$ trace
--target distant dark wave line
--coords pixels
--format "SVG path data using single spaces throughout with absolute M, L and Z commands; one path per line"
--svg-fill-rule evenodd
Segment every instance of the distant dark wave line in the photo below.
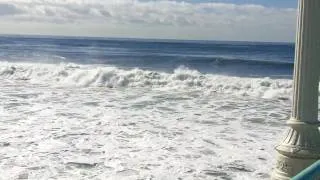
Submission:
M 217 66 L 273 66 L 285 67 L 289 68 L 294 66 L 294 62 L 283 61 L 271 60 L 261 60 L 247 59 L 235 58 L 213 57 L 196 57 L 191 55 L 183 56 L 142 56 L 144 55 L 136 56 L 130 56 L 132 57 L 118 55 L 116 56 L 108 56 L 104 61 L 107 63 L 129 63 L 129 64 L 133 63 L 137 63 L 160 64 L 166 63 L 173 64 L 188 64 L 193 65 L 197 64 Z

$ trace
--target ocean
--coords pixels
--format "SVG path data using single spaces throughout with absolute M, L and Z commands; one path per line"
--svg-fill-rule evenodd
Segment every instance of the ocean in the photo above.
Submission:
M 290 114 L 292 97 L 292 78 L 294 58 L 294 43 L 197 41 L 67 37 L 25 36 L 0 36 L 0 179 L 153 179 L 158 180 L 201 179 L 269 179 L 271 170 L 274 166 L 276 153 L 274 147 L 278 144 Z

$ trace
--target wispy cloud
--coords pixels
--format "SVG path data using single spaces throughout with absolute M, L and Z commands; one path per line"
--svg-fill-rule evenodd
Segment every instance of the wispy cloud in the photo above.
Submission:
M 204 28 L 222 29 L 232 28 L 236 30 L 251 28 L 259 29 L 264 28 L 279 29 L 277 30 L 294 28 L 296 13 L 296 9 L 284 8 L 275 8 L 265 7 L 260 5 L 248 4 L 239 5 L 227 3 L 190 3 L 178 1 L 168 1 L 164 0 L 160 1 L 121 0 L 0 0 L 0 20 L 30 22 L 41 22 L 61 24 L 68 24 L 73 23 L 77 24 L 90 22 L 99 24 L 103 23 L 114 24 L 141 24 L 153 26 L 195 27 Z

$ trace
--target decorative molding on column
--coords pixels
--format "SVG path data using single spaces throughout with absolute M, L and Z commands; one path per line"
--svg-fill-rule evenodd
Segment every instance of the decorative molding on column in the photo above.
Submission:
M 294 156 L 308 158 L 316 158 L 320 157 L 320 138 L 314 138 L 316 137 L 320 137 L 320 133 L 318 128 L 320 123 L 316 124 L 309 124 L 302 122 L 298 122 L 295 120 L 290 120 L 289 122 L 288 120 L 288 125 L 292 127 L 288 129 L 288 130 L 283 140 L 281 145 L 277 146 L 276 148 L 278 152 L 281 152 L 281 154 Z
M 319 124 L 311 124 L 298 121 L 294 119 L 290 119 L 287 123 L 290 127 L 286 133 L 285 137 L 280 145 L 275 148 L 279 153 L 275 171 L 274 172 L 272 179 L 278 179 L 280 180 L 285 179 L 289 179 L 297 174 L 313 163 L 320 159 L 320 139 Z

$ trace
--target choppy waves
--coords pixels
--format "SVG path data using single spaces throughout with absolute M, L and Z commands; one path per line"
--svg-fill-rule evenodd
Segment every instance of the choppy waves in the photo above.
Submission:
M 267 98 L 282 98 L 286 99 L 290 98 L 292 90 L 292 81 L 287 79 L 256 78 L 238 77 L 208 74 L 203 74 L 197 71 L 182 67 L 175 69 L 173 73 L 169 73 L 146 70 L 138 69 L 122 69 L 115 67 L 82 65 L 72 64 L 46 64 L 24 63 L 0 63 L 0 78 L 11 80 L 25 81 L 31 83 L 38 83 L 58 86 L 93 87 L 120 88 L 167 88 L 186 90 L 200 90 L 207 93 L 225 93 L 233 95 L 252 96 Z

